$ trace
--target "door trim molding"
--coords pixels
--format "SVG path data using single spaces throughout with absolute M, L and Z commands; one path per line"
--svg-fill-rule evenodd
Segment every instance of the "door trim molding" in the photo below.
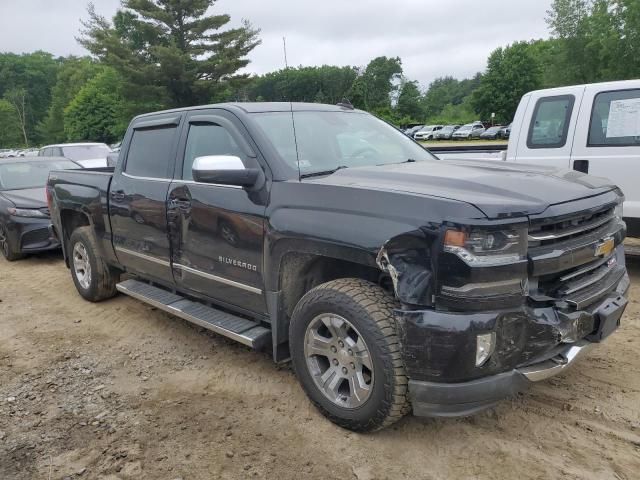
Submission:
M 170 262 L 160 258 L 144 254 L 124 248 L 123 247 L 115 246 L 115 251 L 119 252 L 140 258 L 151 262 L 156 263 L 169 268 L 172 266 Z
M 261 294 L 264 292 L 260 289 L 252 286 L 215 275 L 188 267 L 177 263 L 173 263 L 173 267 L 182 271 L 214 281 L 227 285 L 242 289 L 255 294 Z

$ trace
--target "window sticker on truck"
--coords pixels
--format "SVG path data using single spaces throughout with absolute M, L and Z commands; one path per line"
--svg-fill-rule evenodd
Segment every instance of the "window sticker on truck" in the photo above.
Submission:
M 625 99 L 612 101 L 607 123 L 606 134 L 606 138 L 619 137 L 635 137 L 640 136 L 640 98 L 635 98 L 631 99 Z

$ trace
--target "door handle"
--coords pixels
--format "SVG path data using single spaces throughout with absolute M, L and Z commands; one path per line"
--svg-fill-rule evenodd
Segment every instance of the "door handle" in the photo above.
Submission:
M 111 197 L 113 200 L 120 201 L 124 200 L 125 197 L 124 190 L 118 190 L 116 191 L 112 191 L 111 193 Z
M 573 165 L 573 169 L 580 172 L 587 174 L 589 173 L 589 160 L 574 160 Z
M 190 210 L 191 208 L 191 202 L 190 200 L 178 199 L 173 199 L 170 201 L 169 208 L 171 209 Z

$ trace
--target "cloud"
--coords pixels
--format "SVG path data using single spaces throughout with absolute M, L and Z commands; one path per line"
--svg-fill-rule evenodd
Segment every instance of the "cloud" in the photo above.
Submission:
M 552 0 L 394 0 L 325 0 L 318 2 L 299 0 L 219 0 L 211 12 L 231 14 L 233 26 L 246 19 L 261 30 L 262 44 L 252 52 L 248 72 L 263 73 L 284 67 L 282 36 L 287 38 L 289 65 L 315 65 L 328 64 L 365 66 L 371 58 L 382 55 L 402 57 L 405 74 L 410 78 L 417 80 L 425 87 L 436 77 L 450 75 L 460 78 L 467 77 L 485 68 L 487 55 L 494 49 L 516 41 L 547 37 L 548 33 L 544 18 Z M 75 40 L 80 28 L 80 18 L 86 18 L 86 0 L 0 0 L 0 49 L 4 51 L 25 52 L 41 49 L 60 55 L 85 53 Z M 119 0 L 95 0 L 97 11 L 108 17 L 112 16 L 119 4 Z

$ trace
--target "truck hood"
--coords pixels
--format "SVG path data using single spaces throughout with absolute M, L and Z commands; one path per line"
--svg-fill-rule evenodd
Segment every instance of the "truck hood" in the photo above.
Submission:
M 0 194 L 13 203 L 16 208 L 41 208 L 47 206 L 46 197 L 46 192 L 44 187 L 40 188 L 36 188 L 0 191 Z
M 489 218 L 501 218 L 540 214 L 552 205 L 568 202 L 605 193 L 616 187 L 608 180 L 571 170 L 559 170 L 551 167 L 503 162 L 471 160 L 437 160 L 387 165 L 342 169 L 328 176 L 307 180 L 318 183 L 445 198 L 465 202 L 478 208 Z

